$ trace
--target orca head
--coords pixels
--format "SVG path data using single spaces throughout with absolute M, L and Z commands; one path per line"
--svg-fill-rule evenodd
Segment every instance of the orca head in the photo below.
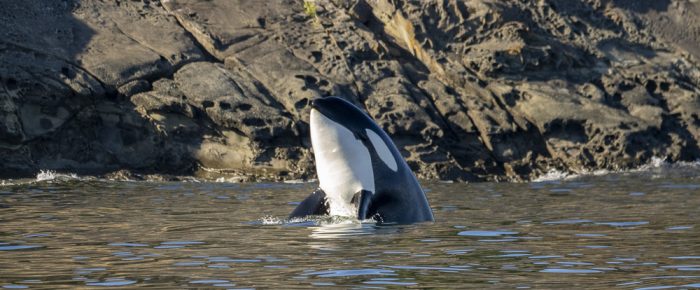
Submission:
M 397 155 L 395 147 L 388 137 L 368 115 L 350 102 L 337 97 L 327 97 L 313 100 L 310 118 L 310 130 L 320 188 L 325 192 L 329 202 L 331 215 L 357 216 L 356 207 L 352 204 L 353 196 L 362 190 L 375 192 L 376 164 L 382 164 L 390 170 L 397 171 L 398 167 Z M 381 161 L 376 160 L 373 164 L 372 156 L 377 156 Z

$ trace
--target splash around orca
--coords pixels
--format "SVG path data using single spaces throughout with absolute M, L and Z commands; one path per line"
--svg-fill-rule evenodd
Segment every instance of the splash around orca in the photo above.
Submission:
M 370 116 L 351 103 L 339 97 L 326 97 L 313 100 L 310 118 L 310 131 L 319 183 L 319 188 L 298 205 L 289 217 L 294 218 L 312 215 L 328 215 L 353 216 L 360 220 L 373 219 L 379 223 L 391 223 L 404 224 L 434 220 L 427 198 L 413 173 L 388 135 L 372 120 Z

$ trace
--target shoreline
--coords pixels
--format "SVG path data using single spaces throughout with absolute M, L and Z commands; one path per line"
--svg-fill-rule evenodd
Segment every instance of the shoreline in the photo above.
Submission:
M 19 178 L 0 176 L 0 180 L 4 186 L 13 185 L 15 181 L 26 182 L 34 182 L 62 180 L 125 182 L 133 181 L 140 182 L 203 182 L 248 184 L 265 183 L 304 184 L 317 182 L 315 176 L 311 178 L 285 179 L 278 176 L 266 177 L 246 175 L 225 174 L 211 175 L 175 175 L 152 173 L 142 173 L 126 170 L 121 170 L 104 174 L 91 175 L 49 170 L 41 170 L 35 174 L 23 176 Z M 700 168 L 700 161 L 670 163 L 660 158 L 654 158 L 648 163 L 636 168 L 613 170 L 603 170 L 572 172 L 560 171 L 556 169 L 552 169 L 541 175 L 530 180 L 506 181 L 493 180 L 477 181 L 476 183 L 487 182 L 519 182 L 530 183 L 553 182 L 600 176 L 623 174 L 652 174 L 657 171 L 671 170 L 690 171 Z M 449 180 L 420 179 L 421 183 L 474 183 L 476 182 L 468 182 Z

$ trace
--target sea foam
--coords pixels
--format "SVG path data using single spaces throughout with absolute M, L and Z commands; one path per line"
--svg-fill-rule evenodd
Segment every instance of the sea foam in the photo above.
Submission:
M 562 180 L 568 180 L 586 176 L 597 176 L 622 173 L 641 173 L 654 172 L 660 170 L 680 170 L 700 168 L 700 160 L 691 162 L 687 162 L 683 161 L 674 163 L 667 162 L 666 158 L 656 157 L 652 157 L 649 162 L 633 169 L 615 170 L 600 169 L 598 170 L 582 170 L 571 172 L 562 171 L 557 169 L 551 169 L 544 174 L 533 179 L 532 182 L 546 182 Z

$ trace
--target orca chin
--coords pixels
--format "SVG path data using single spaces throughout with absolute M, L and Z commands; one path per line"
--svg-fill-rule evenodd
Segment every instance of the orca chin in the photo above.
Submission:
M 381 223 L 410 223 L 434 220 L 427 198 L 413 173 L 388 135 L 374 122 L 370 116 L 351 103 L 339 97 L 328 97 L 312 100 L 310 118 L 310 131 L 319 183 L 319 188 L 302 201 L 290 215 L 290 218 L 302 217 L 310 215 L 328 215 L 353 216 L 360 220 L 372 219 Z

